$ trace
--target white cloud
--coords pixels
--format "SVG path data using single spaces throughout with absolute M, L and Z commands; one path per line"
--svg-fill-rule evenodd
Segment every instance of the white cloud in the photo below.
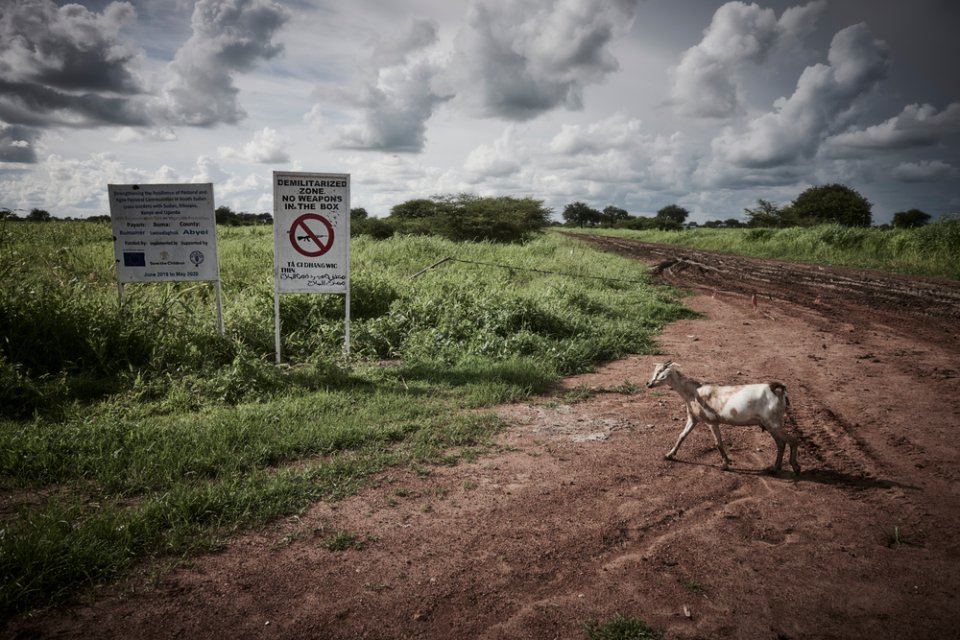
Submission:
M 673 71 L 673 82 L 670 93 L 672 103 L 677 105 L 684 115 L 707 118 L 726 118 L 740 113 L 744 109 L 745 100 L 741 79 L 744 68 L 765 61 L 774 50 L 789 48 L 809 33 L 826 4 L 824 0 L 817 0 L 806 5 L 787 9 L 778 20 L 773 10 L 742 2 L 729 2 L 717 9 L 702 41 L 684 53 L 678 65 Z
M 272 128 L 267 127 L 255 133 L 252 140 L 239 149 L 226 146 L 218 147 L 218 156 L 223 159 L 233 159 L 251 163 L 288 163 L 290 159 L 287 149 L 289 141 Z
M 502 135 L 491 144 L 477 146 L 467 157 L 463 167 L 468 171 L 487 177 L 503 177 L 515 174 L 522 170 L 523 165 L 528 163 L 527 153 L 518 139 L 516 127 L 508 126 Z
M 426 124 L 437 106 L 446 99 L 434 91 L 432 82 L 439 68 L 429 57 L 427 51 L 437 42 L 436 25 L 428 20 L 411 20 L 405 27 L 374 43 L 370 63 L 363 73 L 364 79 L 352 88 L 340 92 L 342 99 L 357 111 L 352 123 L 337 127 L 333 146 L 346 149 L 373 150 L 396 152 L 421 152 L 426 142 Z M 321 104 L 315 104 L 304 119 L 316 130 L 321 131 L 326 119 Z
M 234 83 L 234 74 L 249 71 L 260 62 L 274 57 L 282 51 L 283 45 L 273 42 L 273 37 L 289 18 L 289 12 L 275 0 L 198 0 L 191 19 L 192 35 L 178 52 L 168 68 L 171 78 L 164 84 L 162 97 L 153 107 L 164 121 L 193 126 L 210 126 L 220 123 L 236 124 L 247 115 L 237 100 L 238 90 Z
M 815 154 L 824 138 L 843 123 L 858 99 L 872 89 L 885 77 L 887 66 L 887 46 L 875 37 L 863 23 L 842 29 L 833 39 L 828 55 L 828 63 L 807 67 L 799 78 L 795 92 L 788 98 L 781 98 L 774 103 L 774 110 L 751 120 L 744 132 L 728 127 L 712 141 L 713 163 L 755 170 L 771 169 L 778 173 L 791 172 L 790 164 L 809 159 Z
M 379 66 L 389 66 L 402 64 L 407 61 L 409 55 L 427 48 L 437 42 L 437 24 L 431 20 L 420 18 L 410 20 L 403 29 L 392 30 L 380 35 L 373 45 L 373 60 Z
M 432 80 L 437 68 L 430 62 L 422 60 L 413 63 L 386 67 L 377 70 L 374 79 L 347 95 L 348 102 L 360 109 L 359 122 L 338 127 L 334 146 L 347 149 L 358 149 L 400 152 L 421 152 L 426 142 L 426 123 L 435 109 L 444 99 L 432 91 Z
M 144 128 L 122 127 L 110 138 L 115 142 L 139 142 L 152 141 L 169 142 L 176 141 L 178 137 L 175 131 L 170 127 Z
M 634 118 L 629 118 L 619 113 L 602 121 L 585 126 L 577 125 L 561 125 L 561 130 L 551 141 L 549 147 L 554 153 L 570 155 L 575 154 L 596 154 L 603 153 L 612 149 L 627 149 L 636 141 L 641 129 L 641 121 Z
M 957 168 L 938 160 L 932 161 L 908 162 L 900 163 L 893 171 L 893 176 L 902 182 L 912 183 L 917 182 L 931 182 L 956 179 L 960 173 Z
M 455 39 L 455 50 L 450 64 L 440 81 L 447 95 L 456 95 L 455 104 L 480 117 L 497 117 L 520 121 L 530 119 L 556 108 L 579 110 L 583 105 L 583 90 L 585 85 L 599 82 L 620 66 L 608 47 L 614 38 L 628 31 L 633 20 L 638 0 L 477 0 L 469 7 L 466 24 Z
M 881 150 L 894 150 L 933 145 L 940 141 L 943 136 L 960 133 L 960 103 L 952 103 L 939 112 L 929 104 L 914 104 L 906 106 L 901 113 L 880 124 L 857 130 L 844 132 L 829 138 L 825 143 L 833 155 L 852 154 Z

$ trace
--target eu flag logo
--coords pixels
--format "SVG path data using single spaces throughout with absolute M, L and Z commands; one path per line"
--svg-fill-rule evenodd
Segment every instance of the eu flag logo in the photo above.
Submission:
M 123 255 L 124 267 L 146 267 L 145 253 L 143 252 L 124 252 Z

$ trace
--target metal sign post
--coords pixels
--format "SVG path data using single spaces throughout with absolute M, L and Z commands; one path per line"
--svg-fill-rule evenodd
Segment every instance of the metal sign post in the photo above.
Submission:
M 274 204 L 274 259 L 275 293 L 274 300 L 276 363 L 281 363 L 280 295 L 284 293 L 322 293 L 343 294 L 345 298 L 345 354 L 350 354 L 350 175 L 290 172 L 273 172 Z

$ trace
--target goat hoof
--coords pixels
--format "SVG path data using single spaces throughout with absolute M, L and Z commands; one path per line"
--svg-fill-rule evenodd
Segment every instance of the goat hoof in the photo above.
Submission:
M 673 460 L 674 458 L 674 454 L 670 453 L 669 453 L 664 456 L 665 461 L 666 460 Z
M 721 465 L 721 470 L 726 471 L 727 471 L 730 469 L 730 465 L 727 463 L 725 463 Z

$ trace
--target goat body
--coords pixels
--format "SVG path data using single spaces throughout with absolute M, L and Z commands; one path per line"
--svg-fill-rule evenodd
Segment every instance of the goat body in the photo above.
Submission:
M 797 459 L 797 443 L 795 438 L 784 430 L 784 419 L 789 403 L 785 385 L 777 382 L 731 386 L 724 386 L 704 384 L 686 376 L 670 361 L 657 366 L 646 387 L 651 388 L 666 384 L 675 390 L 685 401 L 687 412 L 687 422 L 675 445 L 666 455 L 665 459 L 673 459 L 684 440 L 698 422 L 705 422 L 711 430 L 722 459 L 722 469 L 728 470 L 730 462 L 722 441 L 719 425 L 759 426 L 771 434 L 777 445 L 776 461 L 769 471 L 776 473 L 780 471 L 786 444 L 790 444 L 790 464 L 795 474 L 801 472 Z

